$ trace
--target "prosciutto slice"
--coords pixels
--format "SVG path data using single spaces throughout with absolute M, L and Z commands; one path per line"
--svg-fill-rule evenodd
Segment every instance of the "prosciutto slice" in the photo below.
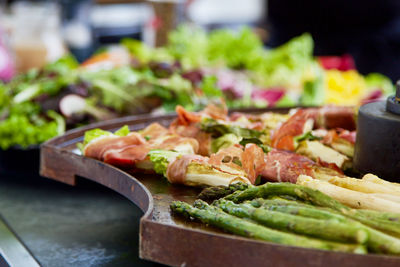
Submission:
M 276 130 L 274 132 L 271 139 L 271 144 L 274 148 L 292 151 L 295 151 L 294 137 L 302 134 L 315 128 L 324 128 L 328 129 L 341 128 L 350 131 L 354 131 L 356 126 L 355 121 L 354 109 L 351 107 L 346 107 L 326 106 L 328 107 L 318 108 L 300 109 L 285 122 Z
M 173 183 L 184 184 L 186 179 L 187 168 L 190 163 L 194 161 L 203 162 L 207 162 L 207 158 L 197 155 L 184 155 L 178 159 L 175 160 L 169 164 L 166 172 L 166 176 L 169 182 Z
M 265 163 L 263 170 L 261 172 L 261 176 L 266 179 L 270 181 L 277 182 L 287 182 L 296 183 L 298 175 L 307 175 L 313 178 L 320 179 L 326 179 L 326 177 L 334 176 L 343 177 L 341 170 L 336 170 L 328 167 L 331 166 L 321 166 L 312 160 L 304 156 L 288 151 L 278 150 L 274 149 L 267 154 L 264 159 Z
M 135 168 L 135 164 L 148 160 L 147 155 L 151 149 L 155 149 L 176 150 L 193 154 L 197 153 L 199 149 L 199 143 L 195 138 L 183 137 L 172 133 L 166 128 L 157 123 L 153 123 L 139 133 L 133 132 L 128 135 L 123 137 L 113 136 L 105 136 L 93 141 L 86 146 L 84 152 L 85 156 L 92 157 L 118 167 L 132 170 Z M 151 166 L 151 164 L 141 164 L 144 166 Z
M 194 122 L 200 122 L 201 118 L 201 115 L 197 113 L 186 111 L 182 106 L 178 105 L 175 109 L 178 117 L 177 120 L 178 121 L 180 125 L 186 125 L 186 126 Z
M 225 165 L 233 170 L 243 171 L 250 182 L 250 183 L 254 184 L 258 175 L 263 171 L 265 163 L 264 158 L 264 153 L 262 149 L 258 146 L 254 144 L 246 144 L 244 151 L 240 145 L 222 149 L 217 153 L 210 156 L 208 163 L 218 168 L 223 171 Z
M 318 118 L 316 122 L 316 127 L 320 127 L 329 129 L 340 128 L 345 129 L 353 132 L 356 128 L 355 116 L 355 112 L 353 107 L 331 106 L 326 106 L 318 109 Z
M 151 140 L 148 142 L 150 149 L 176 150 L 182 152 L 186 152 L 190 154 L 195 154 L 198 152 L 199 148 L 199 144 L 197 140 L 193 138 L 186 137 L 182 137 L 178 135 L 174 134 L 168 134 L 168 135 L 161 137 L 160 138 Z M 182 145 L 187 145 L 187 148 L 183 148 Z M 186 150 L 185 151 L 181 151 L 180 147 L 181 148 Z
M 264 153 L 262 149 L 258 146 L 254 144 L 247 144 L 244 151 L 242 155 L 242 166 L 245 172 L 247 173 L 249 181 L 253 184 L 254 184 L 259 174 L 261 174 L 265 167 Z
M 172 134 L 167 134 L 169 135 L 159 137 L 155 139 L 151 139 L 146 143 L 138 145 L 134 145 L 119 149 L 115 149 L 107 152 L 104 156 L 104 162 L 123 168 L 134 168 L 136 164 L 142 161 L 148 160 L 147 155 L 151 149 L 174 150 L 185 150 L 181 152 L 192 154 L 197 153 L 198 149 L 198 143 L 195 139 L 191 138 L 187 138 Z
M 195 124 L 188 125 L 186 126 L 173 123 L 170 127 L 170 131 L 183 137 L 187 137 L 196 139 L 199 145 L 198 151 L 198 155 L 199 154 L 203 156 L 209 156 L 211 151 L 211 140 L 212 142 L 211 134 L 204 132 L 201 131 L 199 127 Z
M 163 126 L 158 123 L 152 123 L 139 133 L 143 136 L 143 137 L 150 140 L 156 138 L 163 136 L 169 133 L 169 130 Z
M 316 117 L 316 109 L 300 109 L 293 115 L 274 132 L 271 139 L 271 143 L 272 147 L 285 150 L 293 151 L 295 150 L 294 137 L 302 134 L 308 130 L 312 130 L 313 126 L 313 122 L 315 121 Z
M 339 132 L 339 137 L 348 141 L 354 145 L 356 140 L 356 131 L 353 131 L 343 130 Z
M 117 136 L 109 136 L 101 137 L 92 141 L 85 147 L 83 152 L 85 156 L 93 158 L 100 160 L 104 160 L 104 154 L 113 151 L 117 151 L 124 148 L 131 146 L 135 146 L 145 144 L 146 140 L 139 134 L 134 132 L 126 136 L 121 137 Z
M 145 160 L 150 149 L 148 144 L 141 144 L 137 145 L 134 145 L 119 149 L 113 149 L 108 151 L 104 153 L 104 162 L 122 168 L 127 168 L 132 169 L 136 163 Z
M 216 166 L 226 165 L 234 169 L 241 169 L 240 165 L 238 164 L 242 164 L 242 157 L 243 151 L 241 147 L 239 146 L 232 146 L 230 147 L 221 149 L 216 153 L 212 154 L 209 159 L 209 164 Z
M 221 120 L 227 120 L 228 116 L 228 111 L 227 107 L 225 103 L 217 104 L 211 103 L 204 109 L 202 113 L 209 116 L 214 119 Z
M 300 174 L 304 174 L 313 177 L 313 169 L 316 165 L 316 163 L 306 157 L 296 154 L 292 152 L 279 150 L 271 150 L 265 157 L 265 163 L 264 168 L 261 173 L 262 177 L 268 180 L 276 182 L 287 182 L 296 183 L 297 178 Z

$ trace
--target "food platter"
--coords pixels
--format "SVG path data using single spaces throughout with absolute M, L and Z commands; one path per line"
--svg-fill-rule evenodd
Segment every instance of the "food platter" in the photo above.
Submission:
M 41 175 L 74 186 L 80 178 L 86 178 L 101 184 L 121 194 L 138 206 L 144 213 L 140 223 L 140 258 L 174 266 L 293 266 L 377 266 L 400 266 L 400 257 L 376 255 L 360 255 L 294 247 L 253 240 L 235 236 L 192 222 L 187 222 L 172 215 L 169 209 L 170 201 L 177 200 L 193 203 L 200 190 L 191 187 L 172 185 L 158 175 L 132 175 L 103 162 L 83 156 L 77 153 L 76 144 L 82 141 L 84 132 L 93 128 L 101 128 L 107 130 L 113 130 L 128 124 L 131 130 L 140 130 L 155 121 L 166 126 L 176 117 L 172 115 L 158 116 L 145 115 L 122 118 L 95 124 L 70 131 L 64 135 L 53 139 L 43 144 L 41 148 L 41 162 L 40 171 Z M 263 112 L 268 111 L 285 112 L 285 109 L 252 109 L 244 112 Z

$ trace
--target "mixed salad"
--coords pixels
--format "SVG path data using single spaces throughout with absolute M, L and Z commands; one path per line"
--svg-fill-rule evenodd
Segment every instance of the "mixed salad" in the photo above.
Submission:
M 356 105 L 382 97 L 394 91 L 392 81 L 381 74 L 360 75 L 352 66 L 344 66 L 339 59 L 325 58 L 317 59 L 313 57 L 313 40 L 309 34 L 304 34 L 275 49 L 266 49 L 259 38 L 250 29 L 245 28 L 238 32 L 227 30 L 218 30 L 207 33 L 203 30 L 187 26 L 181 26 L 169 35 L 169 43 L 163 48 L 150 48 L 138 40 L 124 39 L 119 46 L 99 51 L 84 63 L 79 64 L 70 54 L 46 66 L 42 70 L 33 69 L 16 77 L 8 83 L 0 85 L 0 149 L 5 150 L 11 147 L 27 147 L 39 144 L 72 128 L 89 123 L 132 114 L 153 112 L 158 113 L 172 112 L 178 104 L 191 111 L 202 109 L 211 100 L 223 98 L 230 108 L 253 107 L 336 104 L 347 105 Z M 341 67 L 334 67 L 338 61 Z

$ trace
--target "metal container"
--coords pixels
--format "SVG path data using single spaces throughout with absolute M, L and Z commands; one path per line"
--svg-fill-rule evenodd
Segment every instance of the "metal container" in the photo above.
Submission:
M 389 97 L 387 101 L 375 102 L 362 106 L 359 111 L 358 118 L 356 142 L 354 160 L 354 166 L 361 174 L 372 173 L 382 178 L 393 181 L 399 182 L 400 178 L 400 82 L 396 84 L 397 90 L 396 96 Z

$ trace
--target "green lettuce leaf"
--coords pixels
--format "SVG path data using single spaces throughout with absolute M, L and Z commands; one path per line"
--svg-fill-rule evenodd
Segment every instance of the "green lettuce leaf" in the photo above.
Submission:
M 126 125 L 125 125 L 113 133 L 109 131 L 103 130 L 98 128 L 86 131 L 84 135 L 83 147 L 85 146 L 92 141 L 100 137 L 107 136 L 127 136 L 130 132 L 129 127 Z
M 260 84 L 267 87 L 272 87 L 281 86 L 287 88 L 294 88 L 302 86 L 303 81 L 311 72 L 315 71 L 315 61 L 313 57 L 313 41 L 310 34 L 303 34 L 303 35 L 296 37 L 279 47 L 254 54 L 253 56 L 248 59 L 249 62 L 247 68 L 255 72 L 255 81 Z
M 208 47 L 207 51 L 208 53 L 208 59 L 213 62 L 224 62 L 228 67 L 236 69 L 244 68 L 248 68 L 254 60 L 252 57 L 256 57 L 263 52 L 263 45 L 259 37 L 249 28 L 243 28 L 238 32 L 234 32 L 231 30 L 215 30 L 209 34 Z
M 295 137 L 294 136 L 294 141 L 297 142 L 299 142 L 307 140 L 311 141 L 315 140 L 319 140 L 322 138 L 320 137 L 314 136 L 311 131 L 309 131 L 301 135 L 299 135 Z
M 51 72 L 55 72 L 59 74 L 64 75 L 68 73 L 72 70 L 79 68 L 79 64 L 75 57 L 71 54 L 68 54 L 53 62 L 49 63 L 44 67 L 44 71 Z
M 26 102 L 24 103 L 13 105 L 7 108 L 7 117 L 0 121 L 0 148 L 5 150 L 11 147 L 17 147 L 26 148 L 30 146 L 39 144 L 60 134 L 63 133 L 63 125 L 64 123 L 59 114 L 50 113 L 47 115 L 54 120 L 47 119 L 39 115 L 39 106 L 33 103 Z
M 229 125 L 223 124 L 211 118 L 204 118 L 201 122 L 201 129 L 206 132 L 211 133 L 214 137 L 218 137 L 227 134 L 231 133 L 243 138 L 259 138 L 263 133 L 260 131 L 255 130 L 241 127 L 233 125 Z
M 387 96 L 395 93 L 395 88 L 392 82 L 389 78 L 384 75 L 377 73 L 371 73 L 366 76 L 365 77 L 365 81 L 367 86 L 370 90 L 374 90 L 379 89 Z
M 103 70 L 95 72 L 85 72 L 81 73 L 81 77 L 86 81 L 90 82 L 93 86 L 93 93 L 100 98 L 103 105 L 110 107 L 120 112 L 127 110 L 132 106 L 136 106 L 140 107 L 141 103 L 136 99 L 135 94 L 136 88 L 135 86 L 141 78 L 141 74 L 133 70 L 129 67 L 121 67 L 108 70 Z
M 304 106 L 318 106 L 323 105 L 325 98 L 325 93 L 324 89 L 323 78 L 322 77 L 318 77 L 317 79 L 305 81 L 303 91 L 303 93 L 300 99 L 300 104 Z
M 208 47 L 208 37 L 204 30 L 197 27 L 193 27 L 188 25 L 180 25 L 176 30 L 171 32 L 168 37 L 168 44 L 167 48 L 170 54 L 176 59 L 180 61 L 184 69 L 191 69 L 208 65 L 207 51 Z
M 148 63 L 146 62 L 150 61 L 152 52 L 150 48 L 140 41 L 128 38 L 124 38 L 123 40 L 122 38 L 121 44 L 126 48 L 127 48 L 131 55 L 138 59 L 143 63 Z
M 95 129 L 89 130 L 85 132 L 84 137 L 83 146 L 85 146 L 91 142 L 92 141 L 100 137 L 107 136 L 113 136 L 113 133 L 97 128 Z
M 242 139 L 242 138 L 234 134 L 230 133 L 222 136 L 213 140 L 211 144 L 211 149 L 213 153 L 217 153 L 220 149 L 225 148 L 227 148 L 235 144 L 239 144 L 239 143 Z
M 119 136 L 127 136 L 130 132 L 130 130 L 128 126 L 126 125 L 124 125 L 124 126 L 120 128 L 120 129 L 113 133 L 116 135 Z
M 57 135 L 61 135 L 65 133 L 66 127 L 66 123 L 64 117 L 60 114 L 53 110 L 50 110 L 46 112 L 47 116 L 53 119 L 57 124 Z
M 161 174 L 165 176 L 169 163 L 173 161 L 176 158 L 182 155 L 183 154 L 174 151 L 164 150 L 151 150 L 148 154 L 150 160 L 154 165 L 154 171 L 159 174 Z
M 204 77 L 200 87 L 205 95 L 206 96 L 210 98 L 217 98 L 222 97 L 222 93 L 221 89 L 217 87 L 216 82 L 217 84 L 217 78 L 214 76 L 207 76 L 205 77 Z
M 271 147 L 268 147 L 270 146 L 264 144 L 260 139 L 256 138 L 243 138 L 240 142 L 241 145 L 246 146 L 246 144 L 252 143 L 255 144 L 261 148 L 265 152 L 263 153 L 267 153 L 271 151 Z

